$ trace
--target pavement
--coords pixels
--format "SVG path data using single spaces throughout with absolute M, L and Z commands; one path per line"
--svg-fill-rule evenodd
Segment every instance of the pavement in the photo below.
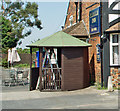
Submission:
M 2 109 L 118 109 L 118 99 L 119 95 L 118 94 L 118 90 L 112 91 L 114 92 L 109 92 L 106 90 L 97 90 L 97 88 L 95 87 L 90 87 L 83 89 L 71 91 L 67 91 L 51 92 L 40 92 L 39 90 L 29 91 L 29 84 L 28 84 L 24 86 L 12 86 L 10 87 L 6 86 L 2 86 L 1 82 L 1 78 L 0 80 L 1 88 L 0 86 L 1 91 L 0 93 L 0 97 L 1 103 L 0 101 L 0 106 L 2 106 Z M 2 73 L 3 74 L 3 71 L 1 74 L 0 72 L 0 78 Z M 4 72 L 5 73 L 5 70 Z
M 89 87 L 84 89 L 72 91 L 68 91 L 50 92 L 40 92 L 39 90 L 29 91 L 29 85 L 25 85 L 27 86 L 19 86 L 7 87 L 3 86 L 2 89 L 2 109 L 118 109 L 118 91 L 116 90 L 112 92 L 108 92 L 107 90 L 97 90 L 96 87 Z

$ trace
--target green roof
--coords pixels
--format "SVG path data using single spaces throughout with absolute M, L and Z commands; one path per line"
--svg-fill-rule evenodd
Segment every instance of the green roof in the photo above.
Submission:
M 50 36 L 44 38 L 38 41 L 36 41 L 36 42 L 29 45 L 26 47 L 88 47 L 92 45 L 90 44 L 89 44 L 70 35 L 61 31 L 60 31 L 58 32 L 57 32 Z

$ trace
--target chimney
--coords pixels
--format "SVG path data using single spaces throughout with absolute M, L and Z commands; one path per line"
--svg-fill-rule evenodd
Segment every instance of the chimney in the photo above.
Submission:
M 79 2 L 79 21 L 81 21 L 82 17 L 82 2 Z

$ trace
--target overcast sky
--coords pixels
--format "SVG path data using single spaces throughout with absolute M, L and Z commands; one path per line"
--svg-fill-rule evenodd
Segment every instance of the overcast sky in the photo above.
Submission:
M 39 17 L 42 23 L 43 28 L 44 29 L 40 30 L 36 28 L 32 29 L 32 34 L 24 39 L 22 40 L 22 44 L 19 46 L 16 47 L 26 48 L 25 46 L 32 43 L 31 42 L 31 41 L 35 41 L 39 39 L 41 39 L 50 35 L 60 30 L 61 30 L 61 26 L 63 26 L 65 21 L 66 14 L 67 12 L 68 2 L 39 2 L 38 5 L 39 6 L 38 9 L 39 7 L 38 11 Z

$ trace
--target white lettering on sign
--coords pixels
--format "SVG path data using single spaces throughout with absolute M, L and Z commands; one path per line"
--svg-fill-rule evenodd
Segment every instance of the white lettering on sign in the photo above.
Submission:
M 98 15 L 98 10 L 94 11 L 90 13 L 90 18 Z
M 91 28 L 91 32 L 96 31 L 97 31 L 97 27 L 93 27 L 95 28 Z
M 92 18 L 92 23 L 95 23 L 96 22 L 96 18 Z

